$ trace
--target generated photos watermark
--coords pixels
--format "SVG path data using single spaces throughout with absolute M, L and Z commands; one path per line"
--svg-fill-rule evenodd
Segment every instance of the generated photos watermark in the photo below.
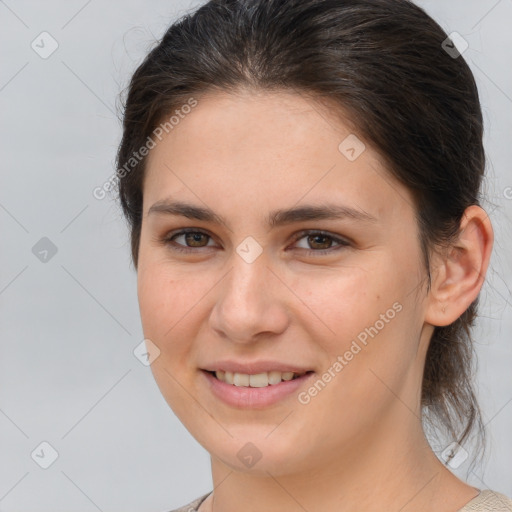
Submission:
M 155 147 L 157 143 L 154 139 L 162 140 L 164 133 L 168 134 L 187 116 L 198 103 L 197 99 L 191 98 L 181 108 L 175 110 L 175 115 L 170 116 L 166 121 L 160 124 L 153 130 L 152 135 L 148 136 L 145 143 L 140 147 L 138 151 L 134 151 L 128 161 L 112 175 L 100 186 L 95 187 L 92 192 L 95 199 L 100 200 L 104 199 L 107 193 L 114 189 L 118 179 L 122 179 L 128 175 L 149 153 L 149 151 Z
M 315 383 L 306 390 L 299 393 L 297 397 L 299 403 L 306 405 L 334 379 L 354 358 L 357 354 L 361 352 L 362 348 L 367 346 L 369 341 L 377 336 L 396 316 L 403 308 L 402 303 L 396 302 L 385 313 L 381 314 L 378 320 L 371 326 L 366 328 L 358 334 L 356 338 L 352 342 L 349 349 L 345 351 L 343 355 L 338 355 L 336 359 L 333 363 L 320 377 Z

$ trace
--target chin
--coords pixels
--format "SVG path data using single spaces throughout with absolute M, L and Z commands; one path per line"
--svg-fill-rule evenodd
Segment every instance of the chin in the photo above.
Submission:
M 245 429 L 241 427 L 233 431 L 229 430 L 233 437 L 225 437 L 225 442 L 220 444 L 218 438 L 206 440 L 202 445 L 210 453 L 213 458 L 218 460 L 234 471 L 264 476 L 268 476 L 269 473 L 274 476 L 289 474 L 301 470 L 301 466 L 308 467 L 304 460 L 305 451 L 297 447 L 305 446 L 305 440 L 295 440 L 283 432 L 284 440 L 277 435 L 273 439 L 274 433 L 268 434 L 273 431 L 266 426 L 258 429 L 251 425 Z

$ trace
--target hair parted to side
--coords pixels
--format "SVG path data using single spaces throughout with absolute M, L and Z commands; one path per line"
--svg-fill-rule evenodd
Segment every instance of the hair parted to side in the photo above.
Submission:
M 123 134 L 117 156 L 117 169 L 121 168 L 146 141 L 160 123 L 192 98 L 200 99 L 202 94 L 217 91 L 236 93 L 240 90 L 298 92 L 339 107 L 340 115 L 351 123 L 359 136 L 374 147 L 384 159 L 390 173 L 410 190 L 414 198 L 425 264 L 430 281 L 430 257 L 433 250 L 447 246 L 457 235 L 464 209 L 478 203 L 485 165 L 482 116 L 477 89 L 472 73 L 462 56 L 453 59 L 441 46 L 448 34 L 419 7 L 407 0 L 210 0 L 194 12 L 176 21 L 132 75 L 124 105 Z M 483 449 L 485 433 L 473 386 L 473 347 L 471 336 L 477 305 L 476 300 L 457 321 L 446 327 L 436 327 L 427 353 L 422 390 L 423 421 L 434 426 L 462 445 L 475 430 Z M 119 201 L 130 227 L 132 260 L 137 269 L 142 216 L 143 181 L 146 159 L 145 157 L 118 181 Z

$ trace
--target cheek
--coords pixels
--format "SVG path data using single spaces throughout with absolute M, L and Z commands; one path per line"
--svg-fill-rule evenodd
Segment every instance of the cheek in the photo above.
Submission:
M 335 346 L 340 340 L 353 337 L 362 329 L 378 320 L 381 313 L 385 313 L 400 296 L 400 288 L 390 275 L 389 271 L 385 273 L 383 263 L 376 266 L 362 265 L 341 267 L 324 274 L 313 273 L 308 276 L 303 275 L 293 284 L 293 288 L 299 298 L 304 298 L 303 302 L 308 308 L 309 325 L 325 340 L 332 339 Z
M 169 287 L 176 286 L 173 281 L 165 278 L 157 270 L 154 265 L 144 265 L 139 269 L 137 278 L 138 284 L 138 298 L 141 318 L 145 336 L 151 338 L 160 338 L 165 324 L 167 324 L 167 330 L 172 324 L 172 318 L 167 317 L 166 311 L 172 310 L 172 300 L 173 294 L 169 293 Z
M 194 359 L 190 341 L 196 334 L 190 330 L 194 324 L 194 308 L 201 296 L 201 290 L 195 294 L 194 278 L 177 280 L 175 271 L 171 273 L 163 264 L 154 263 L 141 265 L 137 280 L 140 315 L 145 339 L 149 339 L 160 349 L 160 354 L 151 365 L 151 371 L 162 395 L 172 410 L 181 418 L 187 418 L 192 415 L 190 411 L 190 396 L 184 389 L 191 390 L 195 368 L 190 367 L 190 362 Z
M 372 364 L 389 366 L 394 364 L 393 359 L 402 360 L 414 357 L 415 343 L 421 324 L 421 311 L 417 304 L 416 290 L 421 278 L 411 262 L 397 260 L 396 255 L 383 252 L 371 255 L 373 262 L 356 266 L 341 268 L 323 275 L 316 273 L 308 278 L 303 277 L 294 283 L 299 297 L 304 297 L 304 302 L 308 307 L 300 317 L 312 340 L 321 345 L 329 359 L 324 361 L 329 366 L 335 362 L 338 356 L 344 356 L 351 366 L 355 366 Z M 403 271 L 410 265 L 409 271 Z
M 159 348 L 164 356 L 169 355 L 172 351 L 174 355 L 184 352 L 189 345 L 184 341 L 188 339 L 183 330 L 190 324 L 190 318 L 194 313 L 194 307 L 199 301 L 203 293 L 204 284 L 200 284 L 199 279 L 194 277 L 177 279 L 176 272 L 170 272 L 164 264 L 152 263 L 141 267 L 137 278 L 139 307 L 144 336 L 152 340 Z

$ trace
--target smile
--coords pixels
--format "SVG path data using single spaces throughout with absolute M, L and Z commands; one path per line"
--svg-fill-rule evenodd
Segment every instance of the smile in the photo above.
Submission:
M 215 397 L 231 407 L 242 408 L 262 409 L 278 403 L 297 394 L 304 385 L 316 374 L 312 371 L 301 373 L 272 371 L 255 374 L 247 374 L 225 371 L 214 371 L 200 370 L 205 379 L 207 387 Z
M 309 372 L 296 373 L 294 372 L 284 372 L 276 371 L 264 372 L 256 374 L 247 374 L 235 372 L 223 371 L 219 370 L 214 372 L 209 372 L 219 380 L 228 384 L 240 387 L 245 387 L 260 388 L 278 384 L 284 381 L 288 381 L 296 379 L 304 375 Z

